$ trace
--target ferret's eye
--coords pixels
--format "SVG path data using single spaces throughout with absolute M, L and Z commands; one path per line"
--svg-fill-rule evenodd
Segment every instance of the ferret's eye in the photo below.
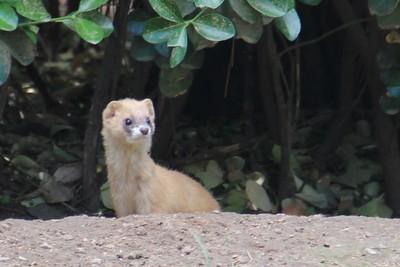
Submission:
M 131 119 L 127 118 L 124 120 L 125 125 L 128 126 L 132 125 L 132 123 L 133 123 Z
M 150 118 L 147 117 L 146 119 L 146 123 L 149 124 L 151 124 L 151 122 Z

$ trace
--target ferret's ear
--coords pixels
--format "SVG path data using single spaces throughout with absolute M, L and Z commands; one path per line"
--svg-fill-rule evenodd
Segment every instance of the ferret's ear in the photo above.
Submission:
M 111 118 L 114 117 L 117 110 L 119 106 L 119 103 L 116 101 L 111 101 L 106 107 L 103 112 L 103 120 L 106 120 Z
M 155 115 L 153 103 L 151 99 L 147 98 L 142 101 L 147 107 L 151 118 L 154 120 Z

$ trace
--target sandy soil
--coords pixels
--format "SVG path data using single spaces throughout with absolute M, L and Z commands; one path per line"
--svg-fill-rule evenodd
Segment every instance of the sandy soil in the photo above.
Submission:
M 69 217 L 58 220 L 30 220 L 10 219 L 0 221 L 0 266 L 223 266 L 293 266 L 297 267 L 330 266 L 400 266 L 400 220 L 354 217 L 295 217 L 283 215 L 241 215 L 229 213 L 219 214 L 193 214 L 130 216 L 121 219 L 83 216 Z

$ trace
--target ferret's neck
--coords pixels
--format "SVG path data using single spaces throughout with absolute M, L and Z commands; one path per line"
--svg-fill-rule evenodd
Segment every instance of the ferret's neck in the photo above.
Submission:
M 126 175 L 130 176 L 140 172 L 145 169 L 147 173 L 153 171 L 155 163 L 151 158 L 149 154 L 149 149 L 150 145 L 144 144 L 137 146 L 121 142 L 106 141 L 104 144 L 105 145 L 107 165 L 115 171 L 119 172 L 122 170 L 127 170 L 128 173 Z

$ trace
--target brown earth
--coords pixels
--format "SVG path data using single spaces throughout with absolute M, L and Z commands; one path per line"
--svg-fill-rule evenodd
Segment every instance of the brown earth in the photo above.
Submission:
M 357 217 L 297 217 L 282 215 L 242 215 L 230 213 L 218 214 L 191 214 L 132 216 L 117 219 L 111 218 L 79 216 L 49 221 L 10 219 L 0 221 L 0 266 L 223 266 L 349 266 L 400 266 L 400 220 Z

